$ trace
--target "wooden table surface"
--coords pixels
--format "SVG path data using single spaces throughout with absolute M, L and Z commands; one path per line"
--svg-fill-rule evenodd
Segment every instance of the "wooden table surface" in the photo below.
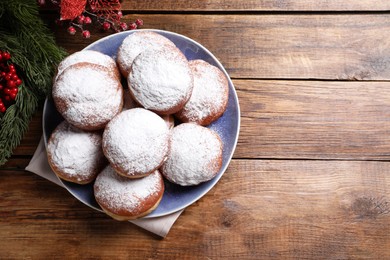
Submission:
M 41 123 L 42 108 L 36 113 L 22 142 L 6 165 L 1 168 L 0 181 L 0 259 L 13 258 L 38 259 L 68 258 L 161 259 L 265 259 L 272 258 L 295 259 L 390 259 L 390 1 L 357 0 L 353 1 L 321 0 L 270 1 L 266 0 L 208 0 L 194 1 L 160 0 L 127 0 L 122 3 L 125 20 L 144 19 L 144 28 L 164 29 L 185 35 L 201 43 L 219 59 L 231 77 L 237 91 L 241 108 L 241 130 L 237 148 L 230 165 L 218 184 L 205 196 L 184 211 L 166 238 L 162 239 L 127 222 L 118 222 L 85 206 L 64 190 L 49 182 L 24 170 L 38 144 L 42 132 Z M 93 31 L 90 39 L 68 35 L 65 29 L 53 26 L 55 13 L 45 10 L 41 16 L 49 22 L 59 45 L 72 53 L 109 34 Z

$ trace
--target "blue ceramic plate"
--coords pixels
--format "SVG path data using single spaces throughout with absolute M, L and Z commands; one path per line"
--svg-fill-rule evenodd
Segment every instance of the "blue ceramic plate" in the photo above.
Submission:
M 225 74 L 229 82 L 229 96 L 227 109 L 221 118 L 214 122 L 208 127 L 216 131 L 220 136 L 224 144 L 223 155 L 223 163 L 220 172 L 211 180 L 196 186 L 188 187 L 184 187 L 165 181 L 165 191 L 162 199 L 158 207 L 151 213 L 144 218 L 158 217 L 173 213 L 186 207 L 198 200 L 210 190 L 218 181 L 228 167 L 237 143 L 240 125 L 240 112 L 238 100 L 236 92 L 232 82 L 229 76 L 219 61 L 213 55 L 213 54 L 200 44 L 189 38 L 175 33 L 159 30 L 149 30 L 160 34 L 168 38 L 175 43 L 178 48 L 184 53 L 188 60 L 201 59 L 221 69 Z M 103 38 L 93 43 L 84 49 L 99 51 L 115 58 L 118 48 L 126 36 L 135 32 L 133 31 L 126 31 Z M 85 204 L 99 211 L 102 211 L 100 207 L 95 200 L 93 192 L 93 184 L 84 185 L 80 185 L 60 180 L 71 194 Z M 64 119 L 57 111 L 51 98 L 48 98 L 45 103 L 43 114 L 43 126 L 45 145 L 55 127 Z

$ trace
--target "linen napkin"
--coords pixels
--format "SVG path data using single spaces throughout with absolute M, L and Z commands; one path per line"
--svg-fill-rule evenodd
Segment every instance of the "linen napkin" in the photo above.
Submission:
M 26 170 L 36 174 L 64 188 L 62 184 L 54 173 L 51 169 L 48 163 L 44 142 L 42 137 L 40 142 L 29 164 L 25 169 Z M 135 220 L 129 221 L 132 223 L 144 229 L 149 231 L 162 237 L 166 236 L 176 220 L 179 217 L 183 210 L 165 216 L 152 218 L 143 218 Z

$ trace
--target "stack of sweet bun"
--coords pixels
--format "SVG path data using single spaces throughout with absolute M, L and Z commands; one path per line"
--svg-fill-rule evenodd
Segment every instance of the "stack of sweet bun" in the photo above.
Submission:
M 226 109 L 228 100 L 228 82 L 223 72 L 216 67 L 202 60 L 188 60 L 172 41 L 159 34 L 149 31 L 137 31 L 126 37 L 118 49 L 116 59 L 96 51 L 84 50 L 70 55 L 60 63 L 53 84 L 52 95 L 56 108 L 64 119 L 51 134 L 47 146 L 48 162 L 57 176 L 64 180 L 80 184 L 94 183 L 94 195 L 98 203 L 107 214 L 117 220 L 128 220 L 142 217 L 153 211 L 161 201 L 164 191 L 163 177 L 173 183 L 184 186 L 196 185 L 211 179 L 218 173 L 222 165 L 222 154 L 223 144 L 218 134 L 205 127 L 220 117 Z

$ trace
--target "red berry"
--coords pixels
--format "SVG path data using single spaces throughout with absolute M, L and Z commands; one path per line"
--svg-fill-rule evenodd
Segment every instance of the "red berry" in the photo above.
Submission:
M 128 29 L 128 25 L 126 23 L 122 22 L 120 24 L 120 28 L 124 31 Z
M 5 111 L 6 113 L 6 109 L 7 108 L 4 107 L 0 108 L 0 112 L 4 113 Z
M 10 80 L 10 81 L 7 82 L 7 87 L 11 88 L 15 88 L 16 86 L 16 85 L 15 81 Z
M 0 89 L 1 91 L 4 87 L 1 83 L 0 85 Z
M 136 21 L 135 22 L 137 26 L 142 26 L 143 24 L 143 20 L 141 19 L 136 19 Z
M 16 99 L 16 95 L 18 94 L 15 93 L 10 93 L 10 95 L 9 95 L 11 100 L 15 100 Z
M 17 81 L 15 80 L 19 79 L 17 75 L 14 73 L 12 77 L 12 80 Z
M 10 81 L 11 80 L 12 74 L 10 75 L 11 74 L 6 74 L 5 79 L 6 81 Z
M 3 52 L 2 56 L 4 60 L 9 60 L 11 57 L 11 55 L 7 52 Z
M 120 19 L 123 15 L 121 11 L 120 12 L 119 10 L 117 14 Z
M 88 30 L 84 30 L 82 33 L 82 36 L 85 38 L 90 38 L 90 32 Z
M 22 80 L 21 79 L 17 79 L 15 82 L 16 86 L 18 86 L 22 84 Z
M 10 90 L 11 94 L 13 93 L 16 94 L 18 93 L 18 88 L 15 87 Z
M 104 22 L 102 25 L 103 30 L 107 31 L 108 30 L 109 30 L 111 26 L 109 22 Z
M 44 0 L 37 0 L 38 5 L 40 6 L 44 6 L 46 3 L 46 1 Z
M 8 66 L 9 70 L 15 70 L 15 66 L 12 64 L 11 64 Z
M 12 92 L 11 91 L 10 88 L 5 88 L 4 91 L 5 94 L 8 95 Z
M 70 26 L 70 28 L 69 26 L 67 30 L 70 35 L 74 35 L 76 33 L 76 29 L 72 26 Z
M 3 98 L 7 101 L 10 101 L 10 97 L 11 96 L 7 95 Z
M 77 21 L 79 24 L 83 24 L 84 20 L 85 20 L 85 16 L 81 15 L 79 17 L 78 15 Z
M 131 23 L 129 27 L 130 31 L 131 30 L 137 29 L 137 24 L 135 23 Z
M 91 24 L 92 22 L 91 18 L 87 16 L 84 18 L 84 24 Z
M 2 71 L 4 72 L 1 72 L 1 76 L 4 77 L 6 76 L 6 72 Z

